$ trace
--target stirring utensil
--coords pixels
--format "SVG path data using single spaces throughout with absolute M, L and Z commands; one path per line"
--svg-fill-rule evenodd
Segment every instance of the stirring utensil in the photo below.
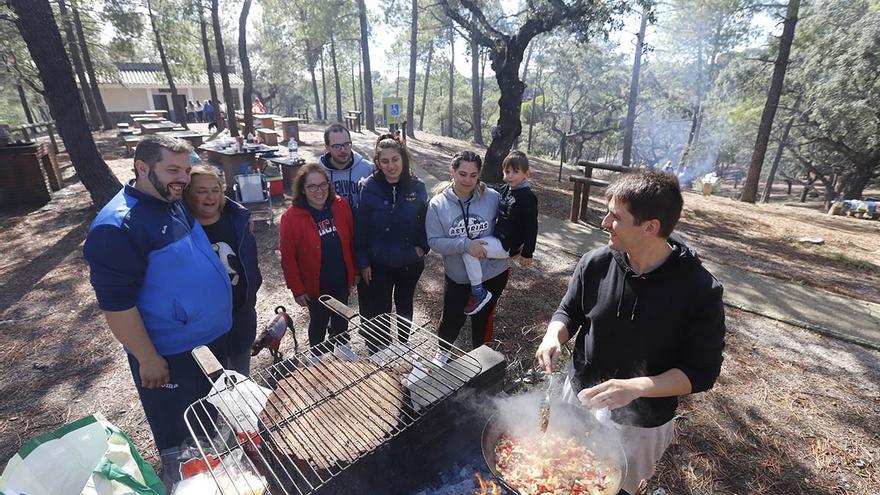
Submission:
M 549 425 L 550 411 L 550 395 L 552 387 L 554 375 L 552 372 L 549 379 L 547 389 L 540 406 L 539 423 L 539 427 L 542 433 L 546 431 Z

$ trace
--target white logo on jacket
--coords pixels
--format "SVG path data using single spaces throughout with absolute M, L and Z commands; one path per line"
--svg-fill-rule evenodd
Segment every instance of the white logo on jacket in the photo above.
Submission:
M 226 243 L 221 241 L 212 245 L 213 249 L 218 255 L 221 261 L 225 267 L 228 275 L 230 276 L 230 281 L 232 286 L 237 286 L 239 279 L 239 274 L 233 267 L 233 260 L 237 257 L 233 249 Z
M 488 231 L 490 226 L 489 222 L 480 216 L 471 215 L 467 223 L 467 228 L 463 217 L 459 217 L 454 220 L 452 225 L 449 229 L 448 234 L 449 237 L 458 237 L 468 235 L 473 238 L 479 237 L 484 233 Z

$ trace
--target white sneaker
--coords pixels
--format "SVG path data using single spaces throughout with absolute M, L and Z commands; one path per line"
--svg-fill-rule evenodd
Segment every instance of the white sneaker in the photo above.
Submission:
M 350 361 L 354 361 L 361 360 L 359 356 L 351 350 L 350 345 L 345 344 L 335 346 L 333 354 L 339 359 Z
M 446 351 L 438 350 L 431 362 L 437 367 L 443 367 L 448 361 L 450 356 L 450 352 Z

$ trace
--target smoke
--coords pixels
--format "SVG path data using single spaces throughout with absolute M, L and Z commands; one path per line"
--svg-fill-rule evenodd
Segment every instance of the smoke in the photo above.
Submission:
M 622 444 L 622 435 L 617 425 L 609 421 L 600 421 L 589 407 L 564 401 L 556 390 L 551 396 L 549 422 L 547 433 L 576 438 L 599 458 L 614 465 L 625 466 L 625 459 Z M 539 429 L 541 403 L 545 395 L 546 387 L 540 385 L 526 392 L 510 396 L 497 396 L 487 401 L 485 395 L 475 394 L 465 397 L 462 403 L 474 416 L 486 422 L 490 420 L 497 422 L 501 431 L 529 444 L 543 434 Z

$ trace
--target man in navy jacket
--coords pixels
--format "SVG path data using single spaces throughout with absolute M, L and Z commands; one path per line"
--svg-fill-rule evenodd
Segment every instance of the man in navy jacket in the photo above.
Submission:
M 231 326 L 231 285 L 225 268 L 214 252 L 203 230 L 180 199 L 189 180 L 191 147 L 185 142 L 162 136 L 146 136 L 137 145 L 134 160 L 135 179 L 123 188 L 100 212 L 92 224 L 83 248 L 84 256 L 90 267 L 90 280 L 111 331 L 126 350 L 133 378 L 156 444 L 165 464 L 169 465 L 173 452 L 189 436 L 183 417 L 186 407 L 208 393 L 210 385 L 190 354 L 191 349 L 207 344 L 221 361 L 225 358 L 225 336 Z

